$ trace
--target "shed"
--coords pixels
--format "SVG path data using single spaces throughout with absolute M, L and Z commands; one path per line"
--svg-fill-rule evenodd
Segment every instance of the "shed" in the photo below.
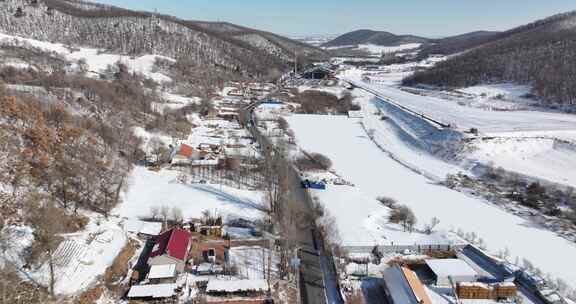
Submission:
M 470 266 L 462 260 L 456 259 L 435 259 L 431 260 L 426 260 L 426 263 L 431 270 L 434 274 L 437 287 L 438 286 L 451 286 L 450 277 L 454 283 L 465 282 L 475 282 L 478 276 L 477 272 Z
M 176 275 L 176 264 L 168 264 L 164 265 L 152 265 L 148 274 L 148 279 L 161 279 L 174 278 Z
M 141 236 L 149 237 L 158 235 L 162 229 L 162 223 L 156 222 L 148 222 L 134 219 L 130 219 L 125 222 L 124 227 L 127 232 L 133 233 L 137 234 Z
M 141 299 L 158 298 L 167 298 L 171 297 L 175 295 L 175 291 L 177 287 L 176 284 L 156 284 L 154 285 L 135 285 L 131 287 L 128 293 L 128 298 L 134 299 L 135 298 Z
M 348 111 L 348 117 L 351 118 L 363 118 L 364 116 L 363 112 L 361 111 Z

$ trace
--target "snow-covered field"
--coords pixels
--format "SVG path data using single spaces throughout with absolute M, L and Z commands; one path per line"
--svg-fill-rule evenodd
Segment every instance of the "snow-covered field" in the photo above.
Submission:
M 456 158 L 464 160 L 464 167 L 480 162 L 485 165 L 491 165 L 534 178 L 565 185 L 576 186 L 576 176 L 572 172 L 576 172 L 576 145 L 570 145 L 562 142 L 576 143 L 576 115 L 540 110 L 526 106 L 531 102 L 522 97 L 530 91 L 530 87 L 508 84 L 483 85 L 461 89 L 469 97 L 461 99 L 483 104 L 472 105 L 445 98 L 414 94 L 398 88 L 399 73 L 384 73 L 382 77 L 388 81 L 380 83 L 369 83 L 359 80 L 357 71 L 352 70 L 341 77 L 350 80 L 360 86 L 377 92 L 381 96 L 389 98 L 396 103 L 436 120 L 456 127 L 455 131 L 463 132 L 476 127 L 482 136 L 498 138 L 493 140 L 476 140 L 467 145 L 471 148 Z M 433 129 L 433 125 L 417 115 L 407 113 L 396 106 L 381 99 L 365 97 L 360 99 L 365 112 L 364 124 L 366 128 L 375 132 L 375 140 L 401 162 L 415 165 L 424 173 L 430 176 L 442 178 L 448 173 L 453 173 L 459 170 L 454 166 L 439 162 L 428 154 L 437 150 L 436 148 L 451 146 L 446 140 L 447 131 L 441 132 Z M 375 106 L 390 118 L 384 122 L 374 120 L 374 115 L 369 115 Z M 506 108 L 510 111 L 490 111 L 492 103 L 497 108 Z M 531 110 L 513 110 L 519 107 Z M 405 146 L 413 149 L 398 149 Z M 429 91 L 433 96 L 436 91 Z
M 382 96 L 389 98 L 402 105 L 427 116 L 453 126 L 460 130 L 467 130 L 471 128 L 477 128 L 481 133 L 516 132 L 550 130 L 554 131 L 561 130 L 576 130 L 576 116 L 567 114 L 541 111 L 491 111 L 463 106 L 453 102 L 437 98 L 411 94 L 389 84 L 368 83 L 361 81 L 361 71 L 352 70 L 340 76 L 360 87 L 368 88 L 377 92 Z
M 119 219 L 113 218 L 106 220 L 102 216 L 91 214 L 89 223 L 85 229 L 76 233 L 62 235 L 64 239 L 54 253 L 55 276 L 56 280 L 54 288 L 56 294 L 70 295 L 86 289 L 93 285 L 112 263 L 125 245 L 128 239 L 126 234 L 119 224 Z M 33 240 L 33 231 L 27 227 L 10 227 L 10 241 L 13 245 L 5 256 L 14 265 L 20 269 L 24 266 L 24 256 L 31 245 Z M 50 273 L 48 263 L 43 263 L 37 267 L 33 266 L 30 270 L 21 270 L 22 275 L 44 286 L 48 286 L 50 281 Z M 0 264 L 4 261 L 0 257 Z
M 416 49 L 420 47 L 422 45 L 419 43 L 412 43 L 408 44 L 404 44 L 397 46 L 382 46 L 370 44 L 361 44 L 357 46 L 358 49 L 367 51 L 368 52 L 372 54 L 379 55 L 383 53 L 389 53 L 402 51 L 407 50 Z
M 408 44 L 404 44 L 397 46 L 383 46 L 371 44 L 366 44 L 352 45 L 332 47 L 327 47 L 326 49 L 330 50 L 347 48 L 351 48 L 368 52 L 372 55 L 380 55 L 384 53 L 389 53 L 402 51 L 416 49 L 422 45 L 419 43 L 410 43 Z
M 159 172 L 154 172 L 142 167 L 136 167 L 131 174 L 129 190 L 125 196 L 123 203 L 113 210 L 112 213 L 127 218 L 150 217 L 152 207 L 180 208 L 185 219 L 194 218 L 201 218 L 204 210 L 215 212 L 227 218 L 235 218 L 240 217 L 250 220 L 257 220 L 264 214 L 260 211 L 264 208 L 262 193 L 257 191 L 241 190 L 225 186 L 208 184 L 201 185 L 191 184 L 182 184 L 177 181 L 178 171 L 163 170 Z
M 474 149 L 467 157 L 498 167 L 506 168 L 507 170 L 538 178 L 544 179 L 551 182 L 575 186 L 576 180 L 576 146 L 558 142 L 553 139 L 545 138 L 499 138 L 490 140 L 482 140 L 475 142 Z
M 390 209 L 384 206 L 377 201 L 375 197 L 362 193 L 359 188 L 350 186 L 328 185 L 327 190 L 312 190 L 312 195 L 316 196 L 325 205 L 328 215 L 332 216 L 336 221 L 342 246 L 360 246 L 393 245 L 399 246 L 408 245 L 454 244 L 458 242 L 456 238 L 447 236 L 450 235 L 446 231 L 438 232 L 428 235 L 416 232 L 412 233 L 404 231 L 401 226 L 388 223 L 387 219 L 390 211 Z
M 531 87 L 526 85 L 517 85 L 509 83 L 504 83 L 500 84 L 478 85 L 474 86 L 460 89 L 458 91 L 469 94 L 487 98 L 492 98 L 501 96 L 503 98 L 517 98 L 515 99 L 523 98 L 531 92 Z
M 153 71 L 154 61 L 158 58 L 173 61 L 175 59 L 157 55 L 146 55 L 138 57 L 133 57 L 122 55 L 101 53 L 101 50 L 90 48 L 79 48 L 76 50 L 71 50 L 64 45 L 57 43 L 53 43 L 15 36 L 0 33 L 0 43 L 5 44 L 11 44 L 23 46 L 27 45 L 41 49 L 48 52 L 54 52 L 63 56 L 70 61 L 77 62 L 81 59 L 85 59 L 89 71 L 99 73 L 103 72 L 109 65 L 113 65 L 118 62 L 121 62 L 127 66 L 131 72 L 140 73 L 158 82 L 163 82 L 172 81 L 169 77 L 163 74 Z
M 368 197 L 387 196 L 397 199 L 401 203 L 410 206 L 416 214 L 421 225 L 430 221 L 432 217 L 439 217 L 441 229 L 454 230 L 461 229 L 466 232 L 474 232 L 485 241 L 489 250 L 496 252 L 508 248 L 512 257 L 526 258 L 545 272 L 563 279 L 576 288 L 576 272 L 566 266 L 566 261 L 570 261 L 576 254 L 576 245 L 556 235 L 552 232 L 536 227 L 526 220 L 508 213 L 480 199 L 444 187 L 398 163 L 377 147 L 368 137 L 358 120 L 340 116 L 293 115 L 287 118 L 296 135 L 299 145 L 307 151 L 325 154 L 333 161 L 335 171 L 352 182 Z M 360 205 L 354 200 L 341 202 L 339 195 L 325 198 L 326 204 L 335 217 L 347 218 L 352 210 L 359 213 Z M 330 209 L 330 199 L 335 201 L 334 209 Z M 365 209 L 367 214 L 372 212 L 370 205 Z M 354 235 L 348 236 L 345 230 L 344 238 L 358 237 Z M 324 132 L 310 132 L 310 130 L 324 130 Z M 338 207 L 343 203 L 347 208 Z M 323 195 L 331 195 L 329 190 Z M 337 216 L 333 213 L 344 213 Z

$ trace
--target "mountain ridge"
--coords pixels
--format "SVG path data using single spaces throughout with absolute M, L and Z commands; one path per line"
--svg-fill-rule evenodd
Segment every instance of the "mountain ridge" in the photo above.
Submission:
M 349 32 L 339 36 L 332 40 L 322 45 L 324 47 L 346 46 L 364 44 L 372 44 L 382 46 L 398 46 L 403 44 L 416 43 L 428 43 L 430 39 L 413 35 L 398 35 L 384 31 L 377 31 L 366 29 L 362 29 L 350 32 Z
M 569 105 L 576 104 L 576 67 L 573 63 L 576 56 L 576 10 L 542 19 L 498 34 L 485 43 L 473 47 L 428 70 L 418 72 L 412 76 L 405 79 L 403 84 L 412 85 L 419 83 L 451 87 L 462 87 L 494 82 L 511 82 L 533 86 L 533 93 L 545 103 Z

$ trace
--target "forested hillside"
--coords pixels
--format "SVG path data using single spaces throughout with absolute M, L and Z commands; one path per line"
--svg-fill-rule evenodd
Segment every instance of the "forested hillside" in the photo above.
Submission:
M 283 70 L 288 66 L 295 50 L 291 46 L 298 45 L 301 56 L 322 56 L 322 52 L 318 49 L 269 34 L 244 28 L 242 36 L 220 33 L 195 22 L 181 20 L 173 17 L 143 12 L 136 12 L 118 8 L 85 2 L 61 0 L 12 0 L 0 2 L 0 32 L 46 41 L 57 42 L 73 45 L 102 48 L 109 52 L 134 55 L 147 54 L 155 54 L 167 56 L 192 65 L 190 68 L 201 68 L 253 77 L 265 76 Z
M 359 30 L 351 32 L 342 35 L 324 44 L 323 47 L 348 46 L 362 44 L 371 44 L 383 46 L 398 46 L 403 44 L 418 43 L 425 43 L 429 42 L 429 39 L 411 35 L 396 35 L 388 32 L 367 30 Z
M 499 39 L 468 51 L 439 64 L 431 69 L 419 72 L 404 80 L 404 84 L 409 85 L 420 83 L 442 86 L 461 87 L 484 83 L 508 81 L 523 84 L 533 85 L 533 93 L 541 98 L 542 102 L 548 104 L 554 104 L 575 105 L 576 98 L 576 12 L 571 12 L 550 17 L 509 31 L 502 34 Z
M 491 41 L 498 39 L 500 32 L 484 31 L 477 31 L 435 40 L 432 43 L 428 44 L 421 49 L 419 53 L 419 57 L 424 58 L 430 55 L 437 54 L 450 55 L 478 46 Z

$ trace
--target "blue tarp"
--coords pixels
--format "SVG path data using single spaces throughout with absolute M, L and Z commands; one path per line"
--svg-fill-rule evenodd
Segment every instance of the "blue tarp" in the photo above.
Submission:
M 313 189 L 324 190 L 326 189 L 326 185 L 322 182 L 318 182 L 307 180 L 305 180 L 301 182 L 303 188 L 308 189 L 308 188 Z

